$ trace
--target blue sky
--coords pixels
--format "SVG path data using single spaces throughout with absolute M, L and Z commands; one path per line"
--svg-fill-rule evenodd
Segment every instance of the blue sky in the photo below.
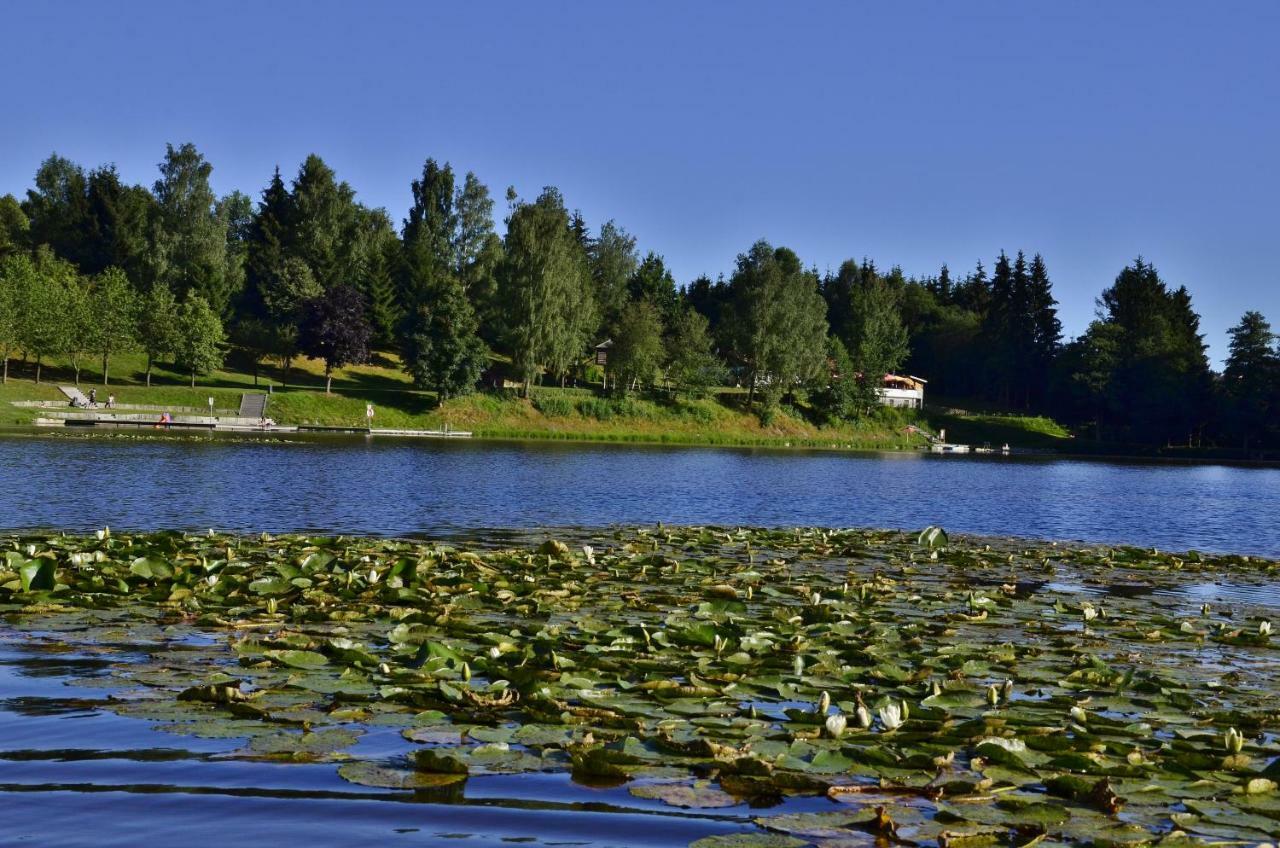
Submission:
M 309 151 L 321 154 L 369 205 L 385 206 L 399 222 L 408 206 L 409 183 L 429 155 L 477 173 L 499 200 L 508 184 L 527 197 L 554 183 L 595 228 L 611 217 L 668 260 L 679 281 L 730 270 L 735 257 L 760 236 L 791 247 L 821 270 L 864 255 L 912 274 L 933 274 L 944 261 L 958 272 L 1018 247 L 1046 256 L 1068 334 L 1084 330 L 1099 292 L 1139 252 L 1155 263 L 1167 281 L 1191 288 L 1216 363 L 1225 355 L 1225 331 L 1248 308 L 1260 309 L 1280 326 L 1276 198 L 1280 196 L 1280 2 L 990 2 L 844 3 L 652 2 L 630 3 L 127 3 L 77 2 L 5 4 L 0 31 L 0 71 L 7 84 L 0 136 L 0 191 L 23 195 L 40 161 L 54 150 L 88 166 L 114 161 L 128 181 L 153 182 L 165 142 L 194 141 L 214 165 L 214 188 L 259 193 L 277 164 L 290 175 Z

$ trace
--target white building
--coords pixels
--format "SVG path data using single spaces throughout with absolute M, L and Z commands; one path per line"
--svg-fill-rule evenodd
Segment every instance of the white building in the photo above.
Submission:
M 927 380 L 909 375 L 886 374 L 884 378 L 884 385 L 876 391 L 882 405 L 896 407 L 919 409 L 923 407 L 924 397 L 924 390 Z

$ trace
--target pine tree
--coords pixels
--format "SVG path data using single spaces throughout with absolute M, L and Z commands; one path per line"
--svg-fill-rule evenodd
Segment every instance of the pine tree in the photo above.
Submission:
M 417 387 L 435 390 L 441 403 L 452 397 L 470 392 L 478 381 L 487 359 L 487 348 L 477 334 L 478 328 L 474 311 L 461 286 L 456 280 L 450 279 L 416 310 L 409 320 L 402 347 L 402 356 L 406 372 L 411 375 Z
M 457 221 L 454 204 L 454 174 L 448 162 L 442 167 L 433 159 L 428 159 L 424 165 L 422 177 L 412 183 L 413 202 L 402 227 L 403 260 L 400 284 L 400 300 L 405 309 L 411 312 L 426 301 L 430 292 L 440 287 L 445 278 L 453 275 L 457 257 Z
M 1276 348 L 1276 335 L 1262 314 L 1254 310 L 1245 313 L 1240 322 L 1228 331 L 1230 337 L 1229 354 L 1223 376 L 1224 387 L 1228 404 L 1227 415 L 1228 431 L 1241 442 L 1242 448 L 1248 452 L 1251 444 L 1261 441 L 1277 426 L 1275 422 L 1276 404 L 1280 399 L 1280 355 Z

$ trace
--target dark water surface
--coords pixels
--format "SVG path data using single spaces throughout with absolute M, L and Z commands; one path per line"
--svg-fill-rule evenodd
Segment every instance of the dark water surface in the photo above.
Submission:
M 1137 544 L 1165 549 L 1280 555 L 1280 469 L 1110 462 L 1074 459 L 672 448 L 512 442 L 456 442 L 352 438 L 295 439 L 288 442 L 201 438 L 154 441 L 83 437 L 0 438 L 0 527 L 89 530 L 106 525 L 134 529 L 179 528 L 250 532 L 314 531 L 390 535 L 457 533 L 478 529 L 664 523 L 787 526 L 804 525 L 915 528 L 937 523 L 954 532 Z

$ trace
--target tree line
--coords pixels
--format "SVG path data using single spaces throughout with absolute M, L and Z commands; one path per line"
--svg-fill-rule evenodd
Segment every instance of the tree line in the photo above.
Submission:
M 767 418 L 787 403 L 820 420 L 848 420 L 874 413 L 883 375 L 904 369 L 928 378 L 931 395 L 1053 414 L 1108 440 L 1156 444 L 1235 444 L 1247 448 L 1280 445 L 1280 371 L 1275 338 L 1262 315 L 1250 311 L 1231 332 L 1231 356 L 1222 375 L 1211 371 L 1189 292 L 1166 284 L 1152 265 L 1139 257 L 1099 296 L 1097 318 L 1079 338 L 1065 342 L 1044 257 L 1005 253 L 957 278 L 947 266 L 922 279 L 852 259 L 823 274 L 788 249 L 761 240 L 739 255 L 729 275 L 677 283 L 659 253 L 639 250 L 635 238 L 612 219 L 593 230 L 552 186 L 528 200 L 507 189 L 503 234 L 496 229 L 494 199 L 477 176 L 428 159 L 409 187 L 407 209 L 397 225 L 386 210 L 366 206 L 318 155 L 309 155 L 288 180 L 277 168 L 255 200 L 237 190 L 219 198 L 210 186 L 211 165 L 193 145 L 168 146 L 152 186 L 128 185 L 110 164 L 89 170 L 56 154 L 43 161 L 25 198 L 0 197 L 0 351 L 7 362 L 18 353 L 40 365 L 57 355 L 76 371 L 92 356 L 107 381 L 113 353 L 142 350 L 152 362 L 172 362 L 196 380 L 233 355 L 256 374 L 264 361 L 278 361 L 286 374 L 301 354 L 323 359 L 328 380 L 335 369 L 368 359 L 371 350 L 395 350 L 415 384 L 446 399 L 508 378 L 523 386 L 585 380 L 591 375 L 593 346 L 609 339 L 607 366 L 595 380 L 612 393 L 704 394 L 727 384 L 744 388 L 746 406 Z

